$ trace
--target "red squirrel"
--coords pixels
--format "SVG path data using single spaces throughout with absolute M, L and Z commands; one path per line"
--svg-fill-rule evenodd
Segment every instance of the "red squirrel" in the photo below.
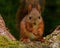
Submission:
M 20 24 L 21 37 L 21 40 L 24 41 L 28 41 L 28 39 L 33 40 L 43 41 L 43 37 L 44 29 L 44 23 L 42 17 L 40 12 L 39 14 L 39 11 L 37 9 L 33 8 L 31 12 L 23 18 Z
M 17 19 L 16 19 L 16 23 L 17 23 L 16 25 L 17 25 L 17 27 L 20 32 L 21 35 L 21 38 L 22 38 L 27 35 L 24 34 L 24 31 L 26 31 L 27 30 L 29 33 L 26 34 L 29 35 L 32 32 L 32 36 L 34 36 L 36 39 L 35 40 L 40 37 L 39 36 L 42 36 L 43 35 L 43 31 L 44 31 L 44 23 L 43 22 L 42 16 L 40 16 L 43 10 L 44 7 L 44 4 L 45 4 L 45 0 L 20 0 L 20 5 L 17 11 L 16 17 Z M 24 21 L 22 21 L 26 19 L 27 21 L 30 21 L 28 19 L 26 19 L 26 17 L 29 18 L 29 14 L 32 15 L 31 17 L 33 17 L 32 19 L 33 19 L 33 20 L 31 20 L 31 24 L 34 19 L 34 17 L 37 17 L 36 19 L 38 20 L 38 16 L 40 16 L 39 18 L 41 19 L 40 21 L 41 21 L 41 23 L 39 23 L 40 25 L 38 25 L 39 27 L 38 28 L 41 28 L 42 25 L 42 29 L 38 29 L 38 31 L 35 31 L 35 29 L 34 29 L 35 27 L 31 27 L 31 26 L 34 26 L 27 22 L 27 24 L 24 23 Z M 41 33 L 41 35 L 38 35 L 35 32 L 39 32 L 38 34 L 40 34 Z M 26 28 L 23 27 L 26 26 Z M 27 27 L 28 25 L 29 27 Z M 33 28 L 32 30 L 31 28 Z M 25 30 L 25 29 L 27 29 Z M 34 11 L 35 11 L 35 12 Z M 33 14 L 33 15 L 32 14 Z M 27 16 L 28 16 L 28 17 Z M 22 23 L 23 22 L 23 23 Z M 30 27 L 31 27 L 31 28 Z M 22 29 L 23 28 L 23 29 Z M 42 32 L 41 31 L 42 31 Z M 26 32 L 25 33 L 26 33 Z M 34 35 L 33 35 L 34 34 Z M 35 36 L 36 36 L 36 37 Z M 23 40 L 23 39 L 22 39 Z M 29 39 L 28 39 L 29 40 Z M 39 39 L 40 40 L 40 39 Z

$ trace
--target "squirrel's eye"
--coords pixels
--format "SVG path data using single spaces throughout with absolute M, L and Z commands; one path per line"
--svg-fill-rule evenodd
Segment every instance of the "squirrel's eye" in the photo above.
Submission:
M 40 19 L 40 15 L 38 18 Z
M 31 17 L 28 18 L 31 19 Z

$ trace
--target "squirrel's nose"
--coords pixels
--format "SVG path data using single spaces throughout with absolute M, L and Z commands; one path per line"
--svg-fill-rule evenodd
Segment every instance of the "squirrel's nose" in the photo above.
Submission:
M 36 25 L 36 23 L 33 24 Z

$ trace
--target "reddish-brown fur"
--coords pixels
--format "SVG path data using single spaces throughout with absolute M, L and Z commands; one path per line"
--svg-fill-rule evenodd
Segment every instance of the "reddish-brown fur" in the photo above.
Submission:
M 42 39 L 43 39 L 42 37 L 43 37 L 43 32 L 44 32 L 44 23 L 43 23 L 43 20 L 41 16 L 41 13 L 39 13 L 39 11 L 37 9 L 33 8 L 31 11 L 27 16 L 25 16 L 22 20 L 20 24 L 21 38 L 24 38 L 22 39 L 24 42 L 25 40 L 30 39 L 30 40 L 39 40 L 39 41 L 43 41 Z M 31 19 L 28 18 L 31 17 Z M 33 35 L 36 37 L 33 37 Z M 39 16 L 40 18 L 38 18 Z M 36 25 L 34 23 L 36 23 Z M 32 35 L 32 34 L 34 34 Z M 32 36 L 32 37 L 31 36 Z M 32 37 L 33 37 L 33 38 Z

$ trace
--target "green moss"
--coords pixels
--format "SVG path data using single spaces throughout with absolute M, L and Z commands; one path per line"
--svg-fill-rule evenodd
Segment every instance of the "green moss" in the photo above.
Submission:
M 19 42 L 20 41 L 16 41 L 8 40 L 9 39 L 5 37 L 7 36 L 0 36 L 0 48 L 25 48 L 25 45 L 24 44 Z

